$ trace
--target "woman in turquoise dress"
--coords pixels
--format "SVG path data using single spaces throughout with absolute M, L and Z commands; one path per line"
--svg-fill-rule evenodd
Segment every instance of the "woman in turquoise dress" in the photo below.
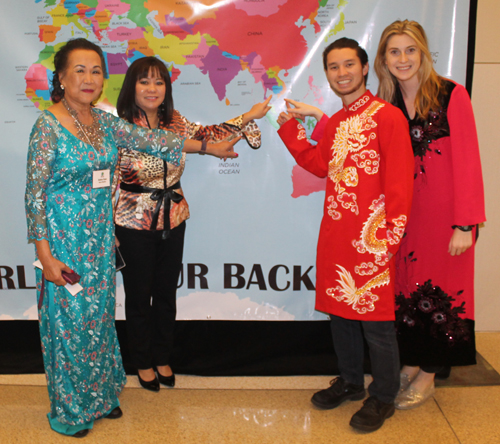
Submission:
M 35 244 L 37 257 L 44 269 L 36 271 L 41 341 L 51 408 L 48 418 L 52 429 L 63 434 L 79 437 L 87 435 L 95 420 L 104 417 L 114 419 L 122 416 L 118 397 L 126 381 L 114 324 L 115 310 L 115 242 L 110 185 L 117 161 L 119 147 L 128 146 L 177 164 L 183 152 L 199 152 L 203 149 L 218 157 L 234 157 L 233 146 L 236 141 L 210 145 L 209 149 L 200 142 L 186 141 L 169 132 L 138 127 L 90 106 L 101 95 L 105 74 L 104 57 L 99 47 L 83 39 L 68 41 L 56 54 L 52 96 L 54 104 L 40 115 L 31 132 L 27 166 L 27 182 L 25 199 L 29 242 Z M 63 272 L 76 272 L 80 277 L 81 291 L 73 295 L 64 286 Z

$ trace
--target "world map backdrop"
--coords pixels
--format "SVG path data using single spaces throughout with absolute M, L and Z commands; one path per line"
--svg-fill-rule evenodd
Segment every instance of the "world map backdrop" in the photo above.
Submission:
M 187 226 L 184 260 L 178 293 L 178 319 L 275 320 L 318 320 L 326 317 L 314 310 L 315 252 L 324 199 L 324 182 L 297 166 L 276 134 L 278 113 L 285 110 L 284 97 L 315 104 L 330 115 L 340 109 L 341 101 L 331 92 L 322 69 L 321 53 L 326 45 L 343 36 L 359 40 L 373 62 L 381 31 L 394 20 L 406 18 L 419 21 L 426 29 L 437 72 L 464 85 L 466 73 L 469 11 L 469 0 L 422 0 L 414 3 L 397 0 L 178 0 L 19 0 L 3 3 L 0 24 L 2 68 L 0 134 L 0 320 L 37 318 L 32 246 L 27 244 L 23 200 L 28 136 L 38 114 L 49 107 L 54 54 L 68 39 L 83 37 L 103 48 L 109 76 L 98 106 L 113 113 L 127 68 L 135 59 L 155 55 L 167 65 L 171 75 L 175 108 L 192 121 L 208 124 L 220 123 L 243 113 L 272 94 L 272 110 L 258 123 L 262 131 L 263 146 L 255 152 L 242 141 L 237 144 L 238 159 L 225 162 L 211 157 L 189 155 L 182 183 L 192 213 Z M 117 319 L 124 319 L 122 280 L 117 274 Z M 368 88 L 376 93 L 378 83 L 374 72 L 369 73 Z M 309 135 L 315 124 L 311 118 L 304 122 Z

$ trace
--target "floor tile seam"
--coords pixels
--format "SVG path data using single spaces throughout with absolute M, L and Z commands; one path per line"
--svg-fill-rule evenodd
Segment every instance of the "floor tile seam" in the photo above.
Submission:
M 495 367 L 495 366 L 490 363 L 485 357 L 482 353 L 477 350 L 477 353 L 481 355 L 481 357 L 484 361 L 490 368 L 491 369 L 499 374 L 500 374 L 500 368 L 498 371 Z
M 176 387 L 175 390 L 254 390 L 267 391 L 271 390 L 278 391 L 303 391 L 320 390 L 322 387 L 302 387 L 298 388 L 282 387 Z M 474 385 L 464 385 L 442 386 L 436 386 L 436 390 L 447 389 L 469 389 L 493 387 L 500 387 L 500 384 L 478 384 Z M 0 383 L 0 387 L 47 387 L 47 384 L 35 383 Z M 124 389 L 143 389 L 139 386 L 125 386 Z M 168 388 L 162 388 L 162 390 L 173 390 Z
M 259 388 L 253 387 L 239 387 L 235 388 L 227 387 L 176 387 L 175 389 L 161 388 L 161 391 L 166 391 L 173 390 L 177 391 L 186 390 L 209 391 L 277 391 L 315 391 L 319 389 L 317 387 L 305 388 L 275 388 L 263 387 Z M 12 384 L 0 383 L 0 387 L 22 387 L 31 388 L 47 387 L 47 385 L 37 384 Z M 130 387 L 125 386 L 123 390 L 127 389 L 136 390 L 134 389 L 144 390 L 142 387 L 138 386 L 137 387 L 131 386 Z
M 500 387 L 500 383 L 490 384 L 485 384 L 466 384 L 446 385 L 435 385 L 436 390 L 441 389 L 447 389 L 466 388 L 471 388 L 494 387 Z
M 173 390 L 177 391 L 184 390 L 214 391 L 317 391 L 319 388 L 302 388 L 298 389 L 292 388 L 218 388 L 214 387 L 210 388 L 192 387 L 177 387 Z M 132 390 L 138 389 L 145 390 L 140 387 L 126 387 L 123 389 L 134 389 Z M 162 388 L 161 391 L 167 391 L 173 389 Z
M 457 433 L 452 425 L 450 421 L 441 407 L 437 399 L 433 395 L 433 400 L 443 416 L 443 417 L 447 423 L 451 431 L 454 435 L 456 439 L 458 444 L 462 444 L 462 442 L 459 437 Z

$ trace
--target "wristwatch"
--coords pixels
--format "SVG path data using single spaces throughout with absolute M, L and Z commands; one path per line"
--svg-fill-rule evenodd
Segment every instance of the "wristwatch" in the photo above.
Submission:
M 201 150 L 199 152 L 200 155 L 205 155 L 206 153 L 207 146 L 207 142 L 206 139 L 203 139 L 202 142 Z
M 460 230 L 464 232 L 468 232 L 472 231 L 472 230 L 474 226 L 472 225 L 463 226 L 457 225 L 453 225 L 452 228 L 454 229 L 458 228 Z

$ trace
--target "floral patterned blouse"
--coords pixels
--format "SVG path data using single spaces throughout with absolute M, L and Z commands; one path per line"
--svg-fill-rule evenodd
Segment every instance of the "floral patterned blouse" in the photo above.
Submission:
M 153 190 L 163 190 L 165 186 L 175 188 L 179 182 L 185 167 L 186 153 L 183 154 L 178 166 L 146 154 L 124 148 L 120 150 L 120 156 L 114 186 L 120 186 L 119 194 L 115 210 L 115 223 L 122 227 L 139 230 L 164 230 L 164 203 Z M 206 139 L 209 143 L 230 140 L 241 135 L 245 138 L 250 146 L 255 149 L 259 148 L 261 143 L 261 133 L 253 120 L 243 125 L 243 115 L 218 125 L 203 126 L 189 121 L 175 109 L 172 121 L 165 129 L 177 134 L 179 137 L 200 140 Z M 170 229 L 173 229 L 190 217 L 189 208 L 185 198 L 177 202 L 170 200 Z M 128 185 L 134 185 L 151 189 L 149 192 L 137 192 L 124 189 Z M 148 127 L 146 117 L 135 121 L 137 125 Z M 183 196 L 183 192 L 179 184 L 177 189 L 170 192 Z

